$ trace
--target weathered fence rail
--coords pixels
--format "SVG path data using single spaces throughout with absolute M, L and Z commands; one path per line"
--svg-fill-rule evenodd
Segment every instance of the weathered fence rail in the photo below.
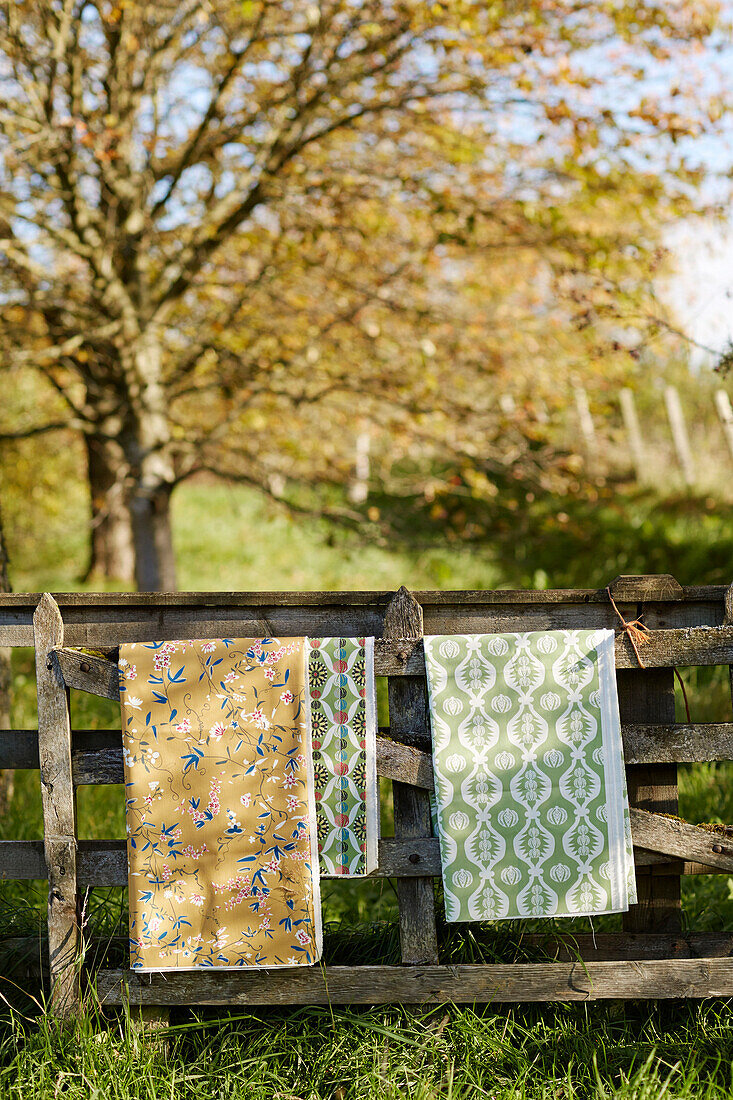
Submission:
M 733 934 L 681 934 L 680 875 L 733 873 L 733 830 L 714 832 L 674 819 L 677 803 L 677 764 L 733 759 L 733 723 L 674 723 L 674 666 L 733 665 L 733 632 L 731 591 L 723 586 L 681 587 L 671 576 L 619 577 L 609 587 L 625 619 L 642 617 L 651 632 L 643 646 L 643 669 L 623 632 L 617 637 L 616 660 L 640 901 L 624 917 L 624 932 L 611 935 L 523 936 L 522 943 L 545 947 L 552 962 L 441 966 L 433 896 L 433 880 L 440 875 L 440 848 L 431 834 L 428 798 L 433 783 L 422 634 L 619 626 L 606 590 L 380 593 L 272 593 L 0 595 L 0 645 L 36 647 L 39 730 L 0 730 L 0 768 L 38 768 L 43 802 L 44 839 L 0 841 L 0 877 L 49 880 L 48 943 L 53 1009 L 63 1015 L 76 1012 L 90 977 L 104 1005 L 245 1004 L 561 1000 L 619 997 L 733 996 Z M 72 730 L 68 692 L 76 689 L 117 700 L 116 649 L 122 641 L 262 635 L 375 634 L 377 675 L 388 676 L 389 726 L 380 730 L 377 753 L 378 775 L 394 783 L 395 836 L 381 839 L 376 876 L 397 879 L 402 966 L 327 966 L 306 971 L 141 975 L 117 969 L 84 974 L 80 902 L 86 887 L 125 885 L 128 879 L 124 840 L 80 841 L 76 821 L 76 788 L 88 784 L 117 784 L 123 780 L 120 730 Z

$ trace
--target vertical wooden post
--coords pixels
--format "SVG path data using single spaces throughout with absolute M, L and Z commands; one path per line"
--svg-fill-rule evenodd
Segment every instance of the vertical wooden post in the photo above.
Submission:
M 641 482 L 646 481 L 646 458 L 642 435 L 637 414 L 633 392 L 630 388 L 625 387 L 620 390 L 619 398 L 621 410 L 637 480 Z
M 402 963 L 407 964 L 438 964 L 438 954 L 432 878 L 397 879 Z M 389 678 L 388 689 L 389 715 L 391 736 L 398 742 L 401 735 L 413 731 L 424 731 L 426 746 L 430 744 L 428 714 L 427 687 L 425 679 L 413 677 Z M 427 791 L 402 783 L 393 782 L 394 817 L 395 836 L 404 839 L 431 836 L 430 802 Z M 414 640 L 423 636 L 423 617 L 422 608 L 412 594 L 403 586 L 394 596 L 387 609 L 384 622 L 384 637 Z
M 598 454 L 598 443 L 585 387 L 576 384 L 573 389 L 580 430 L 583 437 L 587 456 L 590 465 L 595 465 Z
M 733 459 L 733 411 L 728 393 L 722 389 L 718 389 L 715 393 L 715 399 L 716 409 L 723 429 L 730 454 Z
M 37 683 L 38 734 L 44 829 L 44 845 L 48 876 L 48 926 L 51 991 L 51 1011 L 63 1018 L 72 1018 L 80 1013 L 81 1001 L 79 968 L 80 932 L 76 862 L 77 844 L 76 799 L 72 776 L 70 714 L 68 692 L 52 650 L 63 644 L 63 622 L 58 606 L 50 594 L 44 593 L 34 615 L 35 658 Z
M 370 470 L 370 448 L 371 442 L 370 433 L 363 425 L 356 438 L 355 455 L 354 478 L 348 490 L 349 499 L 354 503 L 363 503 L 367 500 L 368 494 Z
M 675 722 L 674 673 L 671 668 L 619 670 L 617 674 L 621 722 L 663 724 Z M 630 932 L 677 932 L 681 929 L 680 876 L 653 874 L 654 867 L 636 869 L 638 904 L 623 915 L 623 929 Z M 627 767 L 629 804 L 652 812 L 677 815 L 678 809 L 677 764 L 657 764 L 653 765 L 631 765 Z
M 665 387 L 665 402 L 676 454 L 687 486 L 692 486 L 695 481 L 695 471 L 690 444 L 681 403 L 677 389 L 672 385 Z
M 723 625 L 733 625 L 733 584 L 730 584 L 726 590 L 724 598 L 724 612 Z M 732 704 L 733 702 L 733 665 L 729 665 L 729 682 Z

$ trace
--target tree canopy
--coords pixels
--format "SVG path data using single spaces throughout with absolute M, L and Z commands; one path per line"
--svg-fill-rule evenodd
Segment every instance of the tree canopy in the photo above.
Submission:
M 540 3 L 400 0 L 323 0 L 319 3 L 19 0 L 0 5 L 0 210 L 3 372 L 39 371 L 48 387 L 39 408 L 7 427 L 11 436 L 71 428 L 85 440 L 97 538 L 108 547 L 110 573 L 133 569 L 140 588 L 175 587 L 169 515 L 170 492 L 184 478 L 205 469 L 271 489 L 273 474 L 313 480 L 343 477 L 355 414 L 377 421 L 400 438 L 425 439 L 503 459 L 508 449 L 529 463 L 539 431 L 530 397 L 556 393 L 561 375 L 593 358 L 604 373 L 620 372 L 661 322 L 649 278 L 661 262 L 660 231 L 664 218 L 694 202 L 695 174 L 685 166 L 684 139 L 717 122 L 716 104 L 672 74 L 711 40 L 719 13 L 717 4 L 544 0 Z M 496 409 L 496 394 L 505 387 L 527 397 L 510 427 Z

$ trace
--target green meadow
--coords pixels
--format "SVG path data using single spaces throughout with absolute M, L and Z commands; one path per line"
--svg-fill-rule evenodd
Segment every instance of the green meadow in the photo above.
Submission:
M 124 1014 L 99 1011 L 90 992 L 85 1017 L 73 1032 L 42 1015 L 45 992 L 40 979 L 27 979 L 28 947 L 18 948 L 18 936 L 41 958 L 45 915 L 44 884 L 5 882 L 0 893 L 0 1000 L 0 1097 L 69 1097 L 169 1098 L 242 1097 L 302 1100 L 380 1097 L 511 1098 L 714 1098 L 733 1095 L 733 1022 L 726 1002 L 601 1002 L 523 1006 L 327 1008 L 240 1010 L 224 1013 L 176 1009 L 163 1042 L 131 1026 Z M 509 494 L 493 505 L 446 496 L 438 513 L 433 503 L 379 496 L 369 499 L 370 520 L 361 534 L 325 519 L 294 516 L 243 488 L 201 483 L 181 487 L 173 503 L 181 589 L 340 589 L 539 587 L 602 587 L 620 573 L 672 572 L 681 583 L 723 583 L 732 579 L 733 537 L 727 506 L 712 498 L 660 497 L 637 490 L 606 489 L 590 498 L 524 500 L 520 508 Z M 327 962 L 397 962 L 396 893 L 390 882 L 324 885 Z M 16 547 L 12 582 L 17 590 L 78 588 L 85 546 L 63 507 L 29 548 Z M 728 764 L 680 767 L 680 814 L 691 821 L 733 822 L 733 772 Z M 440 924 L 441 952 L 445 962 L 542 958 L 521 945 L 521 927 L 504 925 L 451 929 Z M 683 880 L 684 929 L 733 931 L 733 881 L 720 874 Z M 731 709 L 727 669 L 683 670 L 693 721 L 728 721 Z M 88 787 L 79 789 L 80 837 L 123 836 L 122 788 Z M 0 825 L 0 838 L 37 838 L 43 836 L 38 772 L 17 772 L 12 802 Z M 122 890 L 94 890 L 86 900 L 87 932 L 98 941 L 125 932 L 125 898 Z M 34 669 L 30 652 L 15 652 L 13 726 L 21 728 L 35 725 Z M 73 724 L 86 728 L 114 728 L 120 719 L 115 705 L 77 692 L 73 702 Z M 596 922 L 595 931 L 618 927 L 618 917 Z M 384 830 L 389 831 L 390 805 L 384 783 Z M 107 959 L 123 963 L 125 954 L 112 944 Z M 588 921 L 577 920 L 570 930 L 588 932 Z

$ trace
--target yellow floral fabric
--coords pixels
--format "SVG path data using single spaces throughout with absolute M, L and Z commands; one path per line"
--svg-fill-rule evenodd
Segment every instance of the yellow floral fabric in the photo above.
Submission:
M 131 967 L 140 971 L 311 965 L 321 957 L 321 931 L 315 808 L 307 695 L 307 644 L 304 638 L 173 641 L 121 645 L 119 665 L 128 842 Z

